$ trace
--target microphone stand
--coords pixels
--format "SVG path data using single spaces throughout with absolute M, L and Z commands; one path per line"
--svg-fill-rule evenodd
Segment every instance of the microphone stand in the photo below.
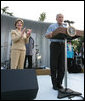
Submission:
M 82 93 L 74 91 L 68 88 L 67 87 L 67 39 L 65 39 L 65 89 L 59 89 L 58 92 L 58 96 L 57 96 L 59 99 L 67 97 L 70 99 L 73 97 L 78 96 L 82 98 L 83 100 L 85 99 L 81 96 L 82 94 Z

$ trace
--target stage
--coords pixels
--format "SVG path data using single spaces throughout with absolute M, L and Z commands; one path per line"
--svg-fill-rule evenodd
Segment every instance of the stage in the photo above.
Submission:
M 52 87 L 51 79 L 50 75 L 37 75 L 38 84 L 39 88 L 37 95 L 37 97 L 33 100 L 70 100 L 67 98 L 59 99 L 57 98 L 58 92 L 57 90 L 53 90 Z M 68 83 L 67 87 L 75 91 L 81 92 L 83 97 L 84 97 L 84 73 L 73 73 L 69 74 L 68 72 L 68 77 L 67 81 L 68 79 Z M 78 100 L 82 98 L 79 97 L 78 97 L 71 98 L 74 100 Z M 64 79 L 63 81 L 63 87 L 64 85 Z

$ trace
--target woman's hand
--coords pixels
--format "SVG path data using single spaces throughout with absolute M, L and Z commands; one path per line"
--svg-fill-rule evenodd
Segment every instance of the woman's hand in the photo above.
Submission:
M 27 35 L 27 39 L 31 34 L 32 30 L 31 29 L 27 29 L 27 34 L 26 32 Z
M 22 31 L 21 35 L 23 38 L 23 35 L 26 30 L 26 29 L 25 27 Z

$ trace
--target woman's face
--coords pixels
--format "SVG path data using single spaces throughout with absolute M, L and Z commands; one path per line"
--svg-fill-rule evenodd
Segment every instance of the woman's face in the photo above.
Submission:
M 18 29 L 22 29 L 23 25 L 21 21 L 18 21 L 16 24 L 16 28 Z

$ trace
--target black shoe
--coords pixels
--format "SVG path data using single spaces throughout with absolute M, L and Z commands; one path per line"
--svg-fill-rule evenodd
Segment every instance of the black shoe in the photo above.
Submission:
M 59 85 L 55 86 L 53 86 L 53 89 L 56 90 L 63 89 L 63 86 Z
M 59 88 L 57 89 L 63 89 L 63 86 L 61 85 L 56 86 Z
M 55 90 L 58 90 L 58 87 L 54 86 L 56 87 L 53 86 L 54 91 Z

